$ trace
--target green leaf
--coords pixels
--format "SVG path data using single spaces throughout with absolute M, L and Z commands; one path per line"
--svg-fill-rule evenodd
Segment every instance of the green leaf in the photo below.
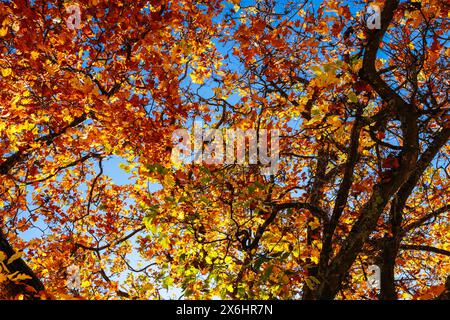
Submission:
M 166 174 L 168 171 L 165 167 L 160 164 L 148 164 L 144 166 L 151 172 L 149 173 L 158 173 L 162 175 Z
M 258 270 L 259 270 L 263 263 L 269 261 L 270 259 L 266 257 L 262 256 L 263 257 L 260 257 L 255 261 L 254 268 Z
M 358 97 L 357 96 L 354 92 L 350 92 L 347 96 L 351 102 L 356 103 L 358 101 Z
M 306 285 L 310 288 L 308 289 L 314 290 L 315 287 L 312 281 L 308 278 L 305 279 Z
M 169 277 L 164 278 L 163 282 L 162 283 L 163 287 L 166 289 L 167 289 L 171 286 L 172 286 L 174 282 L 173 278 L 172 278 L 168 276 Z
M 261 279 L 263 280 L 261 281 L 267 281 L 269 278 L 271 274 L 273 269 L 273 265 L 270 265 L 265 268 L 267 269 L 265 269 Z
M 164 237 L 161 241 L 161 243 L 160 241 L 162 247 L 164 248 L 162 249 L 166 249 L 166 250 L 170 248 L 170 239 L 168 237 Z
M 309 279 L 310 279 L 317 284 L 320 284 L 320 282 L 316 277 L 312 276 L 310 276 Z
M 207 184 L 211 181 L 210 177 L 202 177 L 200 180 L 201 183 L 203 184 Z

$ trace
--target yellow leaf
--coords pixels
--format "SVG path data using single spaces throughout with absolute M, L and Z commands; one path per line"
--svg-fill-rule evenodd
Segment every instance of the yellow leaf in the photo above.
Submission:
M 318 264 L 319 260 L 320 259 L 316 256 L 311 256 L 310 258 L 311 262 L 315 263 L 313 264 Z
M 18 32 L 20 29 L 20 23 L 19 21 L 15 21 L 12 25 L 12 30 L 16 32 Z
M 319 116 L 314 116 L 316 117 L 312 117 L 309 121 L 304 124 L 307 126 L 308 126 L 312 125 L 321 121 L 321 117 Z
M 7 280 L 7 276 L 4 274 L 0 274 L 0 284 L 5 281 Z
M 203 77 L 197 74 L 193 73 L 191 73 L 190 76 L 192 80 L 193 83 L 198 84 L 203 84 L 204 82 L 204 81 Z
M 314 284 L 310 279 L 306 278 L 305 280 L 306 284 L 307 285 L 309 289 L 314 290 L 315 286 Z
M 25 274 L 19 274 L 12 280 L 17 281 L 21 281 L 25 280 L 32 279 L 31 277 Z
M 39 55 L 39 52 L 35 51 L 32 51 L 31 54 L 31 58 L 34 60 L 36 60 Z
M 21 258 L 23 253 L 22 252 L 18 252 L 14 254 L 8 259 L 7 264 L 9 264 L 20 258 Z
M 7 76 L 11 75 L 12 71 L 12 69 L 10 68 L 4 68 L 6 69 L 2 69 L 1 72 L 3 77 L 7 77 Z
M 311 69 L 317 76 L 321 76 L 323 73 L 323 71 L 321 67 L 319 66 L 312 66 Z
M 127 165 L 123 163 L 121 163 L 120 162 L 119 167 L 127 173 L 131 172 L 130 171 L 130 166 Z
M 336 116 L 333 116 L 327 119 L 328 121 L 328 123 L 335 125 L 340 125 L 341 122 L 338 115 L 334 115 Z
M 8 29 L 7 27 L 3 27 L 1 28 L 0 29 L 0 37 L 4 37 L 7 33 Z

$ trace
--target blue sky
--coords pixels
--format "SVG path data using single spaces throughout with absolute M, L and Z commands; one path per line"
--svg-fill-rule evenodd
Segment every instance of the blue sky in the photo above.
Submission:
M 133 183 L 133 181 L 130 174 L 125 172 L 118 166 L 126 161 L 116 156 L 111 156 L 103 161 L 104 175 L 109 176 L 115 184 L 120 185 Z M 230 42 L 224 45 L 215 41 L 216 46 L 220 53 L 225 54 L 229 53 L 234 44 Z M 35 229 L 31 229 L 20 234 L 24 240 L 28 240 L 34 237 L 40 236 L 40 232 Z M 204 97 L 208 97 L 212 95 L 211 87 L 211 83 L 207 83 L 200 91 Z M 357 11 L 365 10 L 363 6 L 350 5 L 350 11 L 355 15 Z M 229 97 L 228 102 L 234 104 L 239 101 L 238 95 L 234 94 Z M 131 257 L 133 265 L 136 265 L 139 261 L 139 257 L 135 252 Z M 176 295 L 180 294 L 179 290 L 171 290 L 165 297 L 170 297 L 172 293 Z M 255 2 L 246 0 L 240 4 L 244 7 Z M 297 126 L 299 121 L 294 119 L 290 122 L 292 126 Z M 234 67 L 237 69 L 241 67 L 236 61 L 235 65 L 231 65 L 232 69 Z M 322 1 L 311 1 L 317 7 Z M 152 190 L 156 190 L 158 187 L 157 183 L 152 185 Z M 41 221 L 40 226 L 45 227 L 45 226 Z M 279 6 L 281 7 L 284 3 L 280 2 Z M 31 203 L 31 197 L 29 192 L 29 200 Z M 381 58 L 383 56 L 381 52 L 380 54 Z M 216 19 L 220 20 L 221 16 Z M 89 53 L 85 52 L 86 56 Z

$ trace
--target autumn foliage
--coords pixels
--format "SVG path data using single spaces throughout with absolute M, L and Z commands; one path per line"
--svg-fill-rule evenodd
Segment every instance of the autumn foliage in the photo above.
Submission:
M 172 296 L 194 299 L 449 299 L 450 293 L 450 223 L 450 122 L 449 99 L 450 88 L 449 5 L 445 0 L 325 1 L 154 0 L 112 1 L 99 0 L 67 1 L 0 1 L 0 299 L 163 299 Z M 276 174 L 261 175 L 260 164 L 172 164 L 173 131 L 190 127 L 195 119 L 214 129 L 280 130 L 280 158 Z M 80 267 L 81 289 L 68 290 L 66 269 L 73 264 Z M 368 4 L 380 7 L 380 29 L 368 28 L 365 21 Z M 80 7 L 81 22 L 78 28 L 69 28 L 67 6 L 76 4 Z M 380 290 L 368 287 L 368 267 L 380 266 Z

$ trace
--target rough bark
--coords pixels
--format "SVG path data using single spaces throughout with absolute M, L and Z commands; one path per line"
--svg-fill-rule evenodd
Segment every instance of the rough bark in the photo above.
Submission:
M 31 268 L 27 265 L 23 259 L 19 258 L 7 265 L 7 267 L 10 273 L 18 272 L 25 275 L 29 276 L 31 279 L 24 280 L 19 283 L 15 283 L 10 281 L 5 284 L 7 285 L 3 287 L 0 298 L 12 298 L 19 294 L 23 294 L 25 298 L 34 299 L 39 298 L 38 293 L 46 290 L 41 281 L 36 275 Z M 8 260 L 16 252 L 10 244 L 1 230 L 0 232 L 0 250 L 6 255 Z

